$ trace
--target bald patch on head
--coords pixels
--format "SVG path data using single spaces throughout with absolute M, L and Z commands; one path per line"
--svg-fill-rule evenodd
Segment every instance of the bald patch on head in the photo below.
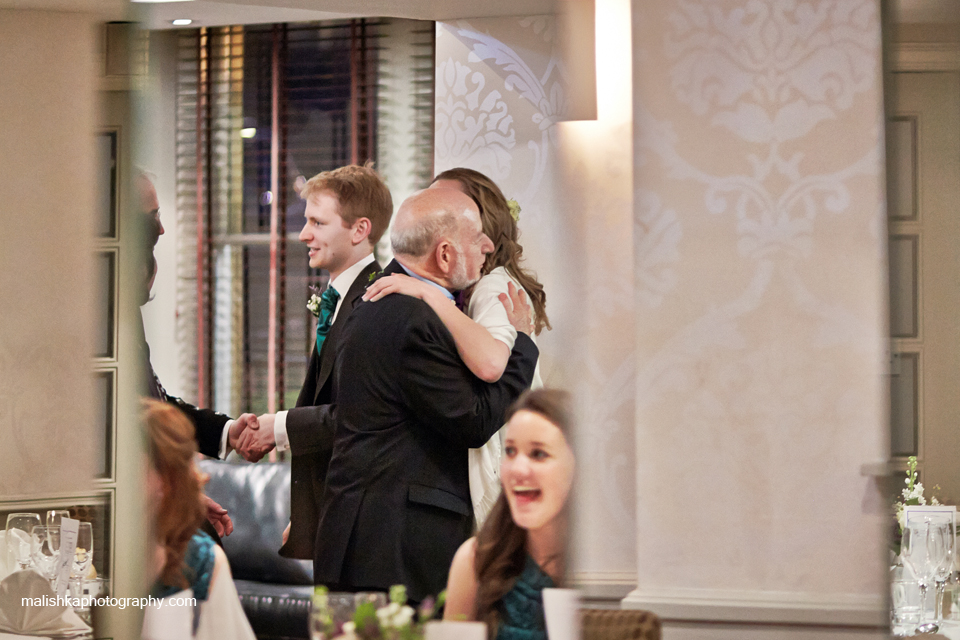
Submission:
M 152 213 L 159 208 L 158 196 L 154 185 L 151 179 L 145 173 L 139 173 L 135 181 L 138 192 L 140 206 L 140 210 L 144 213 Z
M 458 190 L 445 188 L 430 188 L 414 193 L 402 203 L 395 216 L 391 236 L 394 254 L 421 257 L 432 251 L 443 237 L 456 239 L 463 222 L 473 219 L 479 222 L 479 211 L 474 201 L 469 196 Z

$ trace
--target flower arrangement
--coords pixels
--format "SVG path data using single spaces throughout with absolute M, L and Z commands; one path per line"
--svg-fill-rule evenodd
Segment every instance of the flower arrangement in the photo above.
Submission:
M 417 611 L 406 604 L 407 598 L 405 585 L 395 585 L 390 589 L 388 605 L 377 609 L 372 601 L 358 605 L 351 620 L 338 625 L 334 620 L 328 604 L 328 590 L 322 586 L 316 587 L 313 599 L 313 614 L 314 624 L 319 626 L 326 638 L 337 638 L 343 640 L 423 640 L 425 623 L 432 619 L 445 600 L 445 591 L 436 598 L 426 598 Z
M 902 498 L 893 504 L 896 510 L 896 517 L 899 524 L 900 530 L 902 532 L 905 522 L 904 506 L 923 505 L 927 504 L 922 483 L 917 482 L 917 475 L 916 471 L 917 463 L 917 458 L 911 455 L 907 460 L 907 468 L 905 481 L 906 487 L 901 490 Z M 940 505 L 939 501 L 935 496 L 931 496 L 931 505 Z M 939 486 L 935 486 L 934 490 L 939 489 Z

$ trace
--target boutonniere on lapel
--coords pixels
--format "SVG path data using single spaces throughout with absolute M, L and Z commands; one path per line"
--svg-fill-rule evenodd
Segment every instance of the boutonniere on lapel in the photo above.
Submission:
M 378 272 L 374 271 L 375 272 L 371 272 L 368 276 L 368 283 L 371 283 L 376 279 L 379 274 Z
M 321 298 L 321 293 L 318 286 L 312 285 L 309 288 L 311 295 L 307 302 L 306 306 L 311 313 L 316 317 L 320 318 Z

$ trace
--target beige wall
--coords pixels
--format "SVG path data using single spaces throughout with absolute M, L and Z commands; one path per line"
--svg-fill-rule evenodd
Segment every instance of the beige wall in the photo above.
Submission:
M 655 243 L 661 255 L 671 255 L 674 278 L 637 318 L 637 508 L 638 588 L 625 602 L 678 618 L 840 623 L 883 623 L 887 512 L 871 479 L 860 475 L 861 464 L 886 459 L 884 361 L 886 330 L 879 14 L 874 0 L 807 5 L 729 1 L 633 3 L 636 218 L 675 218 L 676 233 Z
M 93 18 L 80 13 L 0 10 L 0 124 L 0 219 L 4 227 L 0 237 L 0 439 L 4 443 L 0 460 L 0 498 L 88 490 L 95 458 L 90 368 L 92 311 L 93 149 L 92 133 L 96 130 L 95 93 L 96 32 Z

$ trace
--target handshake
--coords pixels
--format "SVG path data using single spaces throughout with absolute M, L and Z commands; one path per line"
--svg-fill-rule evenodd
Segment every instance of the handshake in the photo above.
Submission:
M 228 438 L 229 446 L 249 462 L 257 462 L 276 446 L 274 426 L 276 414 L 265 414 L 258 417 L 250 413 L 245 413 L 233 421 L 229 428 Z

